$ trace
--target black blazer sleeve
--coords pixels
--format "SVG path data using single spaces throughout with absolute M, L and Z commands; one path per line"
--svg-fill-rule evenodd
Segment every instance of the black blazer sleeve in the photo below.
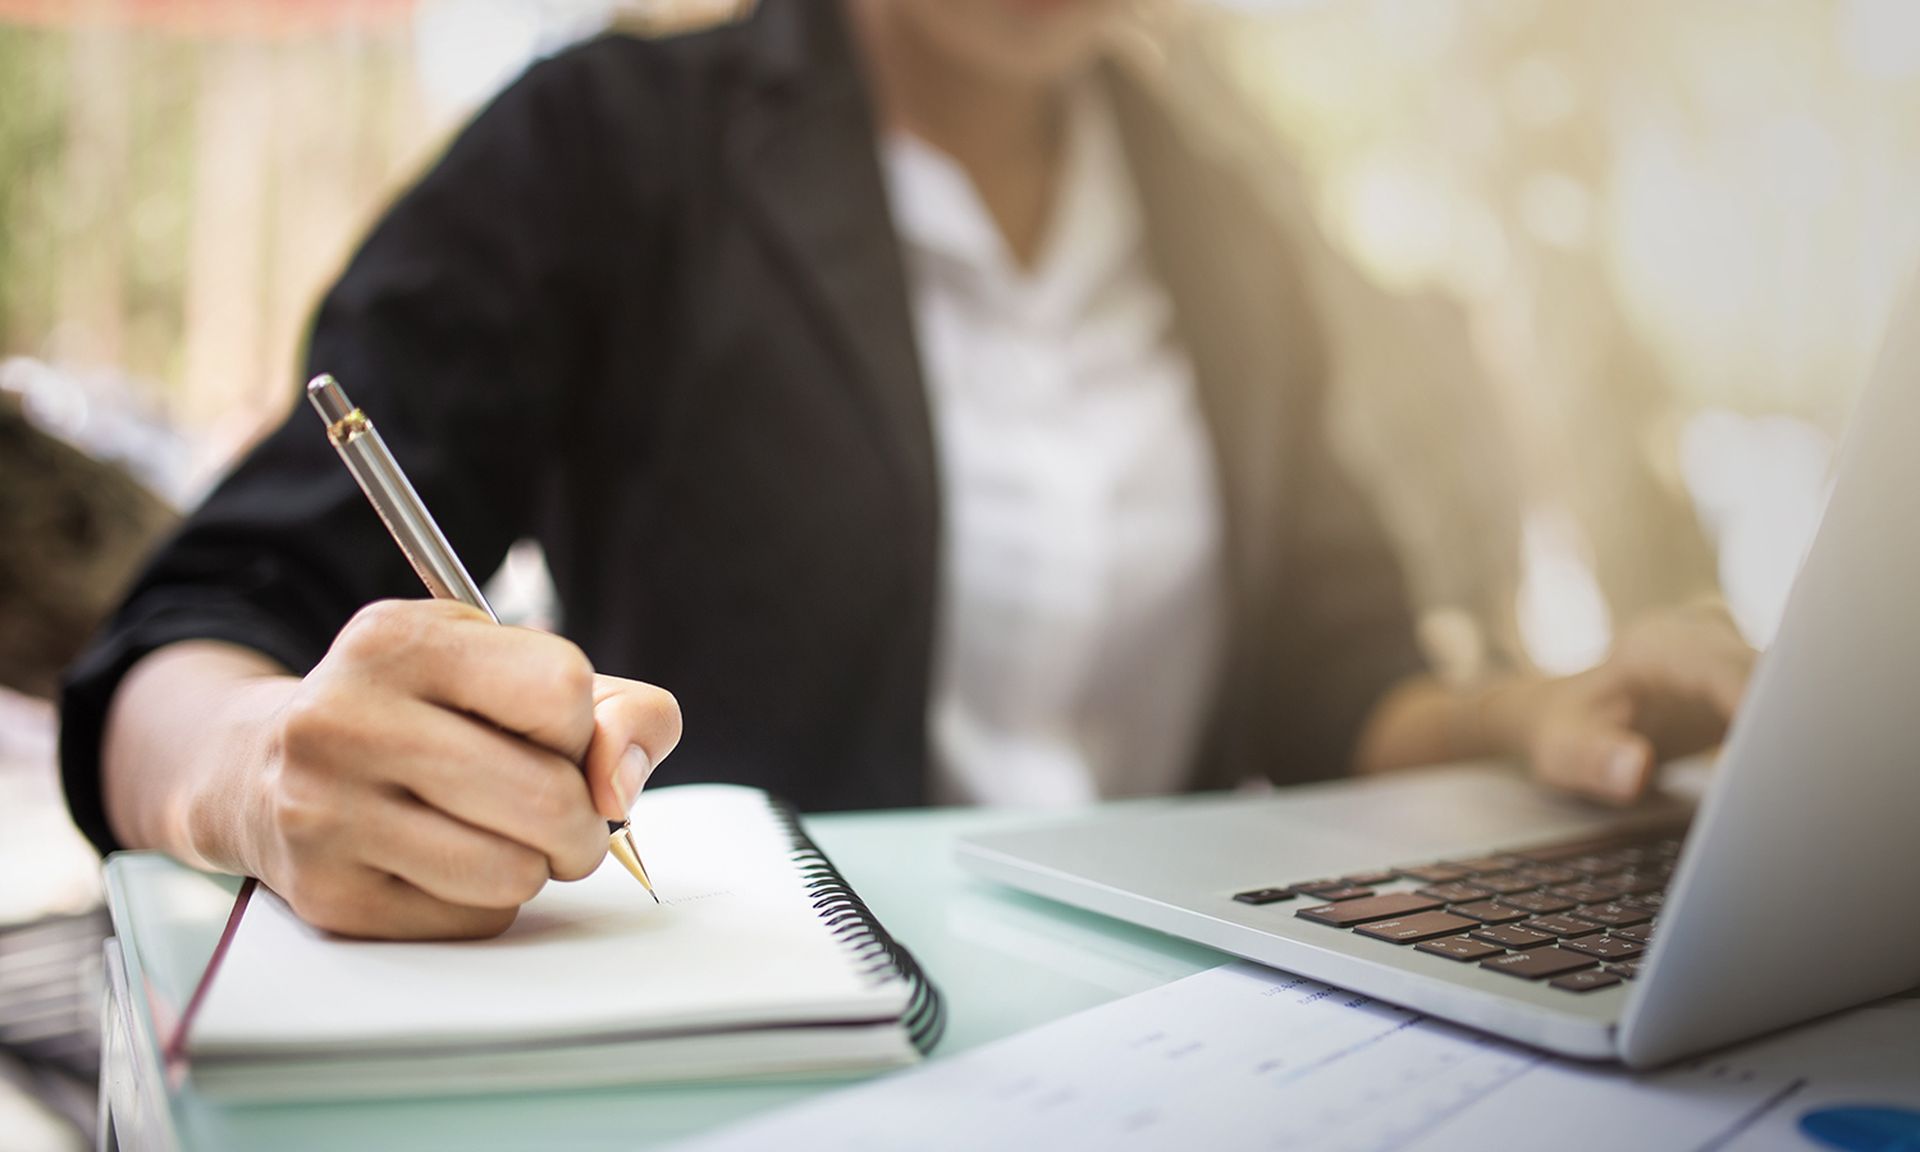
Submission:
M 1336 776 L 1352 770 L 1364 723 L 1385 694 L 1401 682 L 1431 672 L 1420 646 L 1400 562 L 1371 503 L 1337 459 L 1325 433 L 1300 436 L 1293 482 L 1300 486 L 1284 552 L 1286 559 L 1277 598 L 1280 624 L 1271 651 L 1277 673 L 1275 726 L 1269 730 L 1270 764 L 1291 766 L 1280 782 L 1291 782 L 1305 776 Z
M 591 354 L 596 316 L 592 252 L 582 239 L 606 223 L 598 218 L 582 162 L 593 145 L 591 124 L 580 121 L 581 103 L 560 89 L 573 75 L 552 63 L 537 67 L 495 101 L 375 229 L 319 310 L 310 345 L 309 371 L 333 373 L 368 412 L 477 580 L 487 578 L 515 538 L 528 533 L 582 358 Z M 60 755 L 65 789 L 76 823 L 103 852 L 114 849 L 101 798 L 99 751 L 106 709 L 125 671 L 155 648 L 193 638 L 219 639 L 261 651 L 297 674 L 309 671 L 356 608 L 379 598 L 423 596 L 421 586 L 332 449 L 316 416 L 300 399 L 283 424 L 248 455 L 155 557 L 65 685 Z

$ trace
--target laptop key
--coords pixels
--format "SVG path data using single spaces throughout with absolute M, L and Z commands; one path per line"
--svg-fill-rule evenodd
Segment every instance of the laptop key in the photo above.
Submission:
M 1235 893 L 1232 900 L 1251 905 L 1264 905 L 1295 899 L 1296 894 L 1291 888 L 1262 888 Z
M 1586 903 L 1603 903 L 1611 901 L 1623 893 L 1602 883 L 1592 882 L 1578 882 L 1550 889 L 1550 894 L 1565 899 L 1566 903 L 1563 907 Z
M 1480 887 L 1469 881 L 1455 881 L 1450 883 L 1436 884 L 1418 889 L 1419 894 L 1450 903 L 1466 903 L 1476 901 L 1492 895 L 1491 891 Z
M 1514 870 L 1516 876 L 1523 877 L 1530 881 L 1534 886 L 1541 887 L 1563 884 L 1580 880 L 1581 874 L 1565 867 L 1551 864 L 1530 864 Z
M 1580 903 L 1602 903 L 1618 899 L 1630 893 L 1636 886 L 1634 873 L 1621 873 L 1579 885 L 1590 893 L 1581 899 Z M 1650 891 L 1664 886 L 1657 883 L 1645 883 L 1640 891 Z
M 1353 930 L 1358 934 L 1396 944 L 1411 944 L 1456 934 L 1475 926 L 1473 921 L 1441 911 L 1431 911 L 1422 913 L 1363 924 Z
M 1609 875 L 1622 871 L 1627 865 L 1616 853 L 1598 853 L 1579 856 L 1561 861 L 1563 865 L 1593 878 Z
M 1531 913 L 1490 901 L 1482 901 L 1474 903 L 1459 904 L 1452 907 L 1451 911 L 1458 915 L 1468 917 L 1479 922 L 1489 924 L 1504 924 L 1526 919 Z
M 1610 879 L 1603 883 L 1619 887 L 1620 896 L 1639 896 L 1663 890 L 1671 880 L 1671 873 L 1668 869 L 1654 872 L 1630 872 Z
M 1430 884 L 1450 882 L 1465 879 L 1471 875 L 1471 871 L 1447 862 L 1436 862 L 1431 864 L 1397 869 L 1400 876 Z
M 1569 861 L 1592 853 L 1600 849 L 1607 842 L 1587 840 L 1575 842 L 1545 845 L 1515 853 L 1518 857 L 1541 864 L 1556 864 L 1570 867 Z
M 1546 915 L 1563 912 L 1574 907 L 1577 902 L 1544 892 L 1527 892 L 1518 894 L 1498 897 L 1498 903 L 1508 907 L 1521 910 L 1531 915 Z
M 1565 940 L 1560 944 L 1563 948 L 1605 960 L 1632 960 L 1645 951 L 1645 945 L 1612 936 L 1595 935 Z
M 1505 895 L 1529 891 L 1539 886 L 1532 879 L 1511 871 L 1475 875 L 1472 882 L 1497 894 Z
M 1602 969 L 1588 969 L 1561 976 L 1550 981 L 1552 987 L 1575 992 L 1586 992 L 1619 984 L 1622 977 Z
M 1466 869 L 1474 873 L 1498 872 L 1508 870 L 1526 863 L 1522 858 L 1502 855 L 1484 857 L 1443 861 L 1443 863 Z
M 1346 884 L 1359 887 L 1376 887 L 1390 883 L 1398 878 L 1398 873 L 1390 868 L 1356 873 L 1342 877 Z
M 1481 967 L 1528 980 L 1541 980 L 1578 970 L 1598 966 L 1594 958 L 1550 947 L 1510 953 L 1482 961 Z
M 1410 893 L 1390 893 L 1347 901 L 1302 908 L 1295 912 L 1296 917 L 1331 926 L 1344 928 L 1367 922 L 1411 915 L 1441 908 L 1444 902 Z
M 1644 945 L 1651 943 L 1653 932 L 1653 923 L 1617 928 L 1612 931 L 1613 936 L 1633 941 Z
M 1550 933 L 1538 931 L 1518 924 L 1483 926 L 1474 930 L 1470 935 L 1475 939 L 1510 949 L 1522 950 L 1554 943 L 1559 938 Z
M 1611 963 L 1602 965 L 1603 970 L 1628 980 L 1636 979 L 1639 975 L 1640 967 L 1640 961 L 1631 961 L 1629 962 Z
M 1550 915 L 1527 921 L 1525 926 L 1534 930 L 1549 933 L 1559 937 L 1578 937 L 1602 931 L 1599 925 L 1572 919 L 1563 915 Z
M 1500 946 L 1467 936 L 1455 936 L 1424 941 L 1415 945 L 1415 950 L 1463 962 L 1478 960 L 1505 951 Z
M 1375 889 L 1368 887 L 1341 885 L 1332 887 L 1320 887 L 1298 890 L 1302 895 L 1328 902 L 1349 901 L 1374 895 Z
M 1610 902 L 1605 904 L 1586 905 L 1568 914 L 1574 918 L 1611 927 L 1625 927 L 1647 922 L 1652 918 L 1652 913 L 1646 909 L 1617 902 Z

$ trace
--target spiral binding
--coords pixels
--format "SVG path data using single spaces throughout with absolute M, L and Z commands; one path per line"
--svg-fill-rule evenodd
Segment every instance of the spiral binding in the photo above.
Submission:
M 835 937 L 848 947 L 865 974 L 876 981 L 898 976 L 908 982 L 912 995 L 901 1019 L 911 1041 L 923 1055 L 931 1051 L 944 1033 L 945 1017 L 942 995 L 906 948 L 897 943 L 803 828 L 796 810 L 783 800 L 769 798 L 776 819 L 785 827 L 792 841 L 791 858 L 799 870 L 816 909 Z

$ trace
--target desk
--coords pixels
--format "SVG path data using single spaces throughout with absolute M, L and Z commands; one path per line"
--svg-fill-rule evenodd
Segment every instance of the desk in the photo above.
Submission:
M 108 942 L 101 1127 L 126 1149 L 382 1149 L 633 1148 L 679 1138 L 847 1084 L 843 1081 L 719 1084 L 331 1105 L 236 1105 L 204 1100 L 187 1087 L 170 1092 L 163 1076 L 148 998 L 130 992 L 152 986 L 166 1003 L 181 1004 L 219 934 L 232 884 L 189 871 L 154 853 L 126 853 L 111 858 L 106 871 L 118 922 L 132 926 L 125 940 Z M 935 1060 L 1223 963 L 1220 953 L 963 876 L 951 858 L 956 835 L 1056 819 L 1057 815 L 953 808 L 807 818 L 808 830 L 894 935 L 915 953 L 947 997 L 948 1029 Z M 1122 802 L 1130 805 L 1182 803 L 1175 799 Z

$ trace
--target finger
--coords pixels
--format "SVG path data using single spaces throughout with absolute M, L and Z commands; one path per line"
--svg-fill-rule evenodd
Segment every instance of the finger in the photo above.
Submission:
M 344 870 L 320 890 L 289 901 L 304 921 L 325 931 L 356 938 L 400 940 L 479 939 L 500 935 L 513 923 L 519 908 L 481 908 L 452 904 L 431 896 L 401 879 L 364 865 Z
M 372 806 L 364 815 L 366 835 L 360 847 L 361 863 L 405 881 L 431 898 L 458 906 L 495 910 L 516 908 L 535 897 L 550 877 L 547 859 L 539 852 L 515 841 L 472 827 L 416 801 L 396 797 L 385 803 Z
M 1616 731 L 1603 739 L 1595 741 L 1589 754 L 1591 758 L 1588 772 L 1593 784 L 1590 794 L 1609 802 L 1624 805 L 1635 803 L 1642 798 L 1652 784 L 1656 768 L 1656 756 L 1651 742 L 1638 732 Z
M 579 766 L 547 749 L 471 717 L 423 705 L 409 720 L 403 745 L 384 751 L 394 759 L 391 778 L 427 805 L 475 828 L 506 838 L 542 854 L 553 877 L 570 880 L 592 874 L 607 851 L 606 830 Z
M 481 717 L 578 763 L 593 735 L 593 669 L 583 652 L 564 638 L 531 630 L 498 626 L 474 609 L 449 601 L 381 601 L 361 609 L 342 631 L 334 647 L 347 659 L 385 686 Z
M 1543 774 L 1550 782 L 1589 797 L 1613 804 L 1624 805 L 1633 803 L 1643 795 L 1651 781 L 1656 763 L 1652 745 L 1643 735 L 1624 728 L 1596 726 L 1568 736 L 1551 752 L 1549 763 L 1543 765 Z
M 608 820 L 625 820 L 648 776 L 676 747 L 682 732 L 682 719 L 677 700 L 665 690 L 636 681 L 602 675 L 596 677 L 594 717 L 595 731 L 585 759 L 586 778 L 590 785 L 595 808 Z
M 1746 642 L 1729 615 L 1718 611 L 1702 613 L 1685 613 L 1655 619 L 1633 629 L 1616 655 L 1624 674 L 1645 691 L 1681 693 L 1703 699 L 1724 721 L 1730 719 L 1738 708 L 1757 661 L 1757 654 Z
M 355 776 L 378 790 L 399 787 L 454 818 L 541 851 L 555 876 L 572 880 L 592 873 L 606 851 L 604 821 L 596 813 L 580 767 L 557 754 L 471 716 L 399 693 L 356 693 L 346 699 L 328 699 L 289 718 L 285 738 L 293 761 L 314 766 L 327 780 Z
M 1535 774 L 1550 784 L 1594 798 L 1617 804 L 1630 803 L 1641 795 L 1650 781 L 1656 760 L 1651 742 L 1634 729 L 1635 706 L 1625 684 L 1602 670 L 1583 682 L 1583 687 L 1546 725 L 1535 753 Z

